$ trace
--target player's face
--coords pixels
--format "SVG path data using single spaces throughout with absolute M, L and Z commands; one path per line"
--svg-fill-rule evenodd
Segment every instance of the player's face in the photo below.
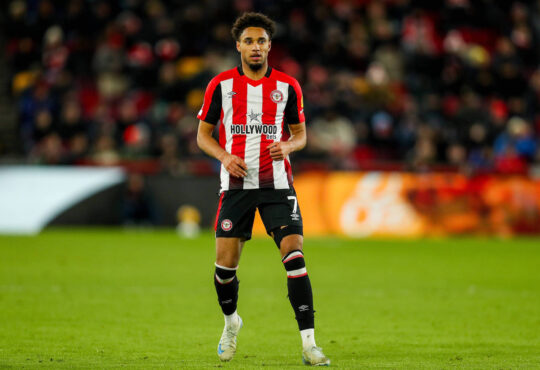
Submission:
M 253 71 L 257 71 L 267 64 L 267 59 L 271 46 L 271 42 L 267 33 L 263 28 L 257 27 L 248 27 L 241 33 L 240 40 L 236 42 L 237 49 L 241 54 L 242 61 Z

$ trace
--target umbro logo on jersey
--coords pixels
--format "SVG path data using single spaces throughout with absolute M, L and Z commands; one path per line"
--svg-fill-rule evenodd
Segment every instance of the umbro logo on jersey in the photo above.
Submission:
M 233 98 L 237 93 L 233 91 L 231 91 L 227 93 L 227 95 L 229 98 Z

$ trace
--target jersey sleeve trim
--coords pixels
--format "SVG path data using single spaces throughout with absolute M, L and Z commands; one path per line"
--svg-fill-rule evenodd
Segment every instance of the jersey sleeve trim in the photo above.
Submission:
M 289 85 L 288 92 L 288 97 L 284 113 L 285 113 L 285 122 L 288 124 L 296 124 L 300 123 L 305 122 L 305 119 L 303 103 L 303 97 L 301 89 L 299 84 L 294 78 Z
M 197 118 L 201 120 L 215 125 L 218 123 L 221 116 L 222 104 L 222 97 L 220 80 L 216 78 L 209 83 L 205 93 L 203 105 L 197 117 Z

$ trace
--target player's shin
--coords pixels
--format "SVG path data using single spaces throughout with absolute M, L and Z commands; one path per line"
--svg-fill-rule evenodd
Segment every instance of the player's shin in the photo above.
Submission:
M 214 279 L 214 283 L 215 285 L 219 303 L 226 319 L 236 313 L 239 284 L 236 274 L 237 267 L 233 268 L 224 267 L 216 264 Z
M 242 326 L 242 321 L 236 311 L 238 295 L 238 280 L 236 276 L 237 267 L 231 268 L 221 266 L 216 263 L 216 270 L 214 280 L 219 303 L 224 314 L 225 324 L 217 349 L 218 355 L 221 361 L 230 361 L 233 357 L 236 351 L 238 334 Z
M 287 280 L 289 299 L 295 313 L 297 322 L 302 335 L 303 343 L 304 347 L 311 345 L 315 345 L 314 336 L 314 318 L 313 299 L 311 285 L 307 272 L 304 259 L 303 254 L 300 250 L 295 250 L 286 255 L 282 260 L 287 272 Z

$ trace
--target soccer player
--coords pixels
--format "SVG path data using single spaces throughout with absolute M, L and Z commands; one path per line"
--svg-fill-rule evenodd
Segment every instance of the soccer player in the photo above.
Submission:
M 303 362 L 309 365 L 329 365 L 330 361 L 316 345 L 314 334 L 314 315 L 312 291 L 303 255 L 303 231 L 302 218 L 293 186 L 289 153 L 302 149 L 306 143 L 306 133 L 302 94 L 299 84 L 295 79 L 270 67 L 267 60 L 276 24 L 270 19 L 261 13 L 246 13 L 236 19 L 232 29 L 232 34 L 241 57 L 241 63 L 238 67 L 221 73 L 211 80 L 205 93 L 203 106 L 198 114 L 199 124 L 197 140 L 199 147 L 205 152 L 221 162 L 221 192 L 216 220 L 216 257 L 214 281 L 220 306 L 225 316 L 225 325 L 218 347 L 218 356 L 223 361 L 230 361 L 236 352 L 237 336 L 243 323 L 237 312 L 238 288 L 237 270 L 244 243 L 251 238 L 255 213 L 258 208 L 268 234 L 273 238 L 280 251 L 283 264 L 286 270 L 289 299 L 296 316 L 303 344 Z M 287 141 L 282 141 L 284 123 L 288 124 L 291 135 Z M 212 136 L 213 128 L 219 123 L 219 144 Z

